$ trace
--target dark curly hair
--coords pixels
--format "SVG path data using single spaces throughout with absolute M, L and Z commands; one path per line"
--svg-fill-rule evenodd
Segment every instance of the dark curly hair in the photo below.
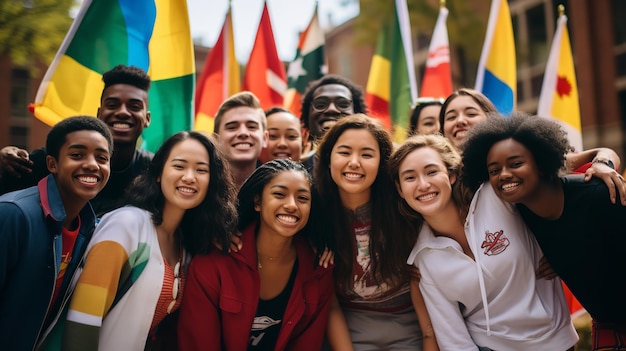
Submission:
M 113 141 L 111 132 L 107 125 L 97 118 L 90 116 L 73 116 L 62 120 L 53 126 L 47 135 L 46 140 L 46 153 L 58 161 L 61 147 L 67 140 L 67 134 L 78 131 L 95 131 L 101 134 L 107 141 L 109 149 L 109 154 L 113 154 Z
M 113 85 L 122 84 L 129 84 L 147 92 L 150 88 L 151 84 L 151 79 L 147 73 L 143 69 L 133 66 L 128 66 L 121 64 L 102 74 L 102 79 L 104 83 L 104 90 Z
M 399 173 L 401 164 L 406 158 L 410 154 L 414 151 L 423 148 L 430 148 L 437 152 L 450 175 L 455 175 L 457 180 L 452 186 L 452 199 L 459 211 L 460 218 L 464 219 L 466 215 L 474 193 L 464 185 L 462 181 L 462 165 L 461 156 L 454 145 L 446 138 L 439 134 L 431 134 L 429 135 L 416 135 L 405 140 L 400 146 L 392 155 L 388 164 L 388 170 L 396 185 L 399 186 L 400 182 Z M 400 213 L 411 222 L 415 228 L 419 228 L 424 220 L 420 214 L 411 208 L 405 200 L 400 197 L 397 207 Z
M 333 84 L 343 85 L 349 89 L 352 95 L 353 107 L 354 113 L 368 113 L 368 108 L 365 102 L 362 88 L 352 82 L 348 79 L 338 75 L 326 75 L 321 78 L 310 83 L 307 87 L 302 97 L 301 122 L 305 128 L 310 129 L 309 124 L 310 107 L 313 99 L 314 92 L 321 86 Z
M 190 131 L 176 133 L 165 141 L 156 153 L 147 172 L 137 177 L 131 184 L 127 190 L 127 203 L 148 211 L 152 214 L 152 220 L 155 225 L 161 224 L 163 220 L 163 212 L 165 199 L 158 181 L 162 174 L 164 166 L 174 146 L 183 141 L 189 139 L 198 140 L 206 149 L 209 156 L 209 185 L 206 196 L 200 204 L 194 208 L 186 211 L 180 225 L 182 232 L 181 242 L 186 251 L 193 255 L 210 252 L 215 243 L 221 245 L 223 251 L 227 252 L 231 242 L 231 236 L 235 233 L 237 221 L 236 200 L 236 192 L 228 165 L 221 153 L 216 146 L 214 139 L 198 132 Z
M 502 140 L 512 139 L 518 142 L 528 149 L 533 156 L 541 177 L 551 183 L 558 181 L 559 175 L 565 164 L 565 156 L 570 149 L 566 133 L 557 123 L 546 118 L 531 116 L 521 112 L 513 112 L 509 118 L 496 114 L 486 121 L 477 124 L 470 130 L 466 141 L 463 147 L 463 178 L 466 185 L 475 190 L 480 184 L 489 179 L 487 167 L 487 156 L 493 145 Z
M 339 289 L 345 288 L 351 283 L 354 258 L 353 245 L 352 225 L 346 216 L 342 215 L 346 211 L 340 199 L 338 186 L 331 177 L 330 166 L 332 150 L 340 136 L 347 130 L 368 130 L 377 142 L 380 150 L 380 162 L 376 179 L 371 186 L 371 226 L 369 247 L 375 279 L 379 282 L 383 281 L 393 283 L 408 281 L 406 259 L 414 243 L 414 238 L 405 218 L 400 215 L 397 210 L 398 195 L 392 179 L 387 172 L 387 163 L 393 150 L 393 145 L 388 132 L 378 121 L 363 114 L 357 114 L 341 118 L 324 136 L 315 155 L 314 181 L 320 196 L 321 209 L 326 212 L 320 218 L 326 231 L 332 234 L 331 248 L 335 253 L 335 269 L 336 283 Z

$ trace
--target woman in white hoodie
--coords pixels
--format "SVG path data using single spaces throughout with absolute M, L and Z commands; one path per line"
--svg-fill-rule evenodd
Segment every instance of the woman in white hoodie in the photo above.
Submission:
M 498 199 L 489 185 L 482 187 L 473 195 L 462 187 L 460 179 L 461 157 L 449 141 L 439 135 L 419 135 L 406 140 L 392 156 L 389 162 L 389 169 L 403 200 L 399 205 L 400 211 L 420 226 L 418 239 L 407 262 L 419 268 L 421 274 L 420 289 L 424 297 L 440 349 L 445 350 L 572 350 L 578 338 L 572 323 L 559 279 L 544 279 L 537 275 L 543 255 L 535 240 L 524 224 L 514 207 Z

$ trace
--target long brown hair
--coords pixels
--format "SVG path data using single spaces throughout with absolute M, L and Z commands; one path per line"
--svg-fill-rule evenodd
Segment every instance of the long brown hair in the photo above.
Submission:
M 340 199 L 338 187 L 331 177 L 329 165 L 333 148 L 339 138 L 346 130 L 357 129 L 369 131 L 377 142 L 380 150 L 380 162 L 377 176 L 371 187 L 371 226 L 369 246 L 375 281 L 379 282 L 397 283 L 408 278 L 406 260 L 414 241 L 407 221 L 396 211 L 397 194 L 392 180 L 386 170 L 388 160 L 393 150 L 393 144 L 388 133 L 379 122 L 363 114 L 357 114 L 340 119 L 325 135 L 316 152 L 316 162 L 314 172 L 314 182 L 319 192 L 321 205 L 327 214 L 320 219 L 326 222 L 324 226 L 332 234 L 336 265 L 335 270 L 336 284 L 340 288 L 351 282 L 354 254 L 353 250 L 354 244 L 352 225 L 343 214 L 345 210 Z

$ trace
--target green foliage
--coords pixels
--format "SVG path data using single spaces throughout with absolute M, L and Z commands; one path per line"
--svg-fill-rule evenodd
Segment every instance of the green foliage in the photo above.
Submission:
M 76 4 L 76 0 L 0 0 L 0 56 L 9 56 L 14 64 L 30 67 L 32 63 L 39 62 L 47 64 L 51 61 L 59 48 L 72 22 L 68 12 Z
M 452 0 L 446 0 L 446 6 L 450 11 L 447 22 L 450 44 L 452 48 L 456 47 L 464 52 L 465 59 L 477 61 L 481 52 L 489 11 L 489 3 L 484 1 Z M 381 25 L 381 21 L 391 18 L 391 12 L 393 8 L 393 0 L 360 0 L 360 14 L 355 21 L 358 34 L 357 42 L 362 43 L 375 44 L 376 38 Z M 436 0 L 407 0 L 407 5 L 409 12 L 413 35 L 430 39 L 438 15 L 440 3 Z

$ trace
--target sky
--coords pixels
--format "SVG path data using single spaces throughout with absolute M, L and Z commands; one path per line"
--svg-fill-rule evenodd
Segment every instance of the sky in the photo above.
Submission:
M 304 30 L 312 17 L 316 0 L 266 0 L 279 56 L 281 60 L 288 62 L 294 59 L 300 31 Z M 216 42 L 222 27 L 228 6 L 228 0 L 187 0 L 192 36 L 196 42 L 211 48 Z M 263 0 L 231 0 L 236 55 L 239 62 L 246 62 L 254 42 L 263 7 Z M 334 0 L 319 0 L 319 17 L 322 28 L 338 25 L 357 15 L 359 10 L 358 1 Z M 342 2 L 347 4 L 341 7 Z

